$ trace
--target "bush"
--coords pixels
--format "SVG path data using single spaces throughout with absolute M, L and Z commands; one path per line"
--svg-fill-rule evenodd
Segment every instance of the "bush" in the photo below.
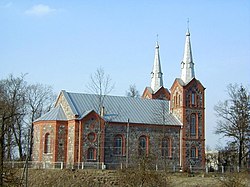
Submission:
M 247 187 L 248 185 L 248 174 L 246 173 L 229 173 L 219 178 L 220 186 L 223 187 Z

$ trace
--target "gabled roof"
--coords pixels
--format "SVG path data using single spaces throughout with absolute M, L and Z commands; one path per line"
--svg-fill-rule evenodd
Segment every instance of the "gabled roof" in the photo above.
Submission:
M 55 121 L 53 120 L 62 121 L 67 121 L 66 115 L 65 114 L 61 105 L 59 105 L 57 106 L 47 113 L 34 121 L 34 122 L 41 121 Z
M 173 115 L 169 113 L 169 102 L 164 100 L 150 99 L 137 98 L 117 96 L 105 96 L 103 106 L 106 114 L 112 117 L 111 121 L 113 122 L 126 123 L 129 119 L 131 123 L 150 124 L 173 125 L 182 125 Z M 64 91 L 65 98 L 66 98 L 70 106 L 73 106 L 78 113 L 79 119 L 87 113 L 93 110 L 97 113 L 99 113 L 98 104 L 98 95 L 93 94 L 75 93 L 68 92 Z

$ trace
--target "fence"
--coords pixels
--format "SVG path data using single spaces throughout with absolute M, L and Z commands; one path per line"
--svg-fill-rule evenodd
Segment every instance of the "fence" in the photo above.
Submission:
M 29 161 L 28 164 L 28 168 L 39 169 L 62 169 L 66 168 L 73 169 L 110 169 L 124 169 L 128 167 L 129 168 L 136 168 L 140 169 L 143 167 L 147 169 L 153 170 L 160 171 L 164 170 L 170 172 L 181 172 L 182 168 L 178 165 L 170 165 L 166 166 L 160 165 L 155 164 L 155 165 L 151 164 L 151 165 L 142 166 L 139 164 L 135 165 L 127 165 L 124 163 L 107 163 L 107 165 L 105 165 L 102 161 L 101 163 L 95 162 L 83 162 L 71 164 L 67 164 L 63 162 L 41 162 Z M 248 169 L 246 168 L 241 168 L 241 169 L 237 166 L 218 166 L 216 170 L 207 166 L 204 168 L 199 167 L 195 167 L 190 165 L 187 171 L 192 173 L 195 172 L 217 173 L 234 172 L 238 172 L 243 171 Z M 4 167 L 9 168 L 24 168 L 26 163 L 24 162 L 26 161 L 7 161 L 9 162 L 4 162 Z

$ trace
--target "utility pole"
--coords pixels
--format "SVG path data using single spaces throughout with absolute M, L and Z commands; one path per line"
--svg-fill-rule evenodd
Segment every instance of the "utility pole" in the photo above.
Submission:
M 127 129 L 126 136 L 126 168 L 128 168 L 129 157 L 128 159 L 129 155 L 129 118 L 127 123 L 127 127 L 126 131 Z
M 30 144 L 30 138 L 31 136 L 30 135 L 31 131 L 32 130 L 28 129 L 28 140 L 27 144 L 26 157 L 24 169 L 23 173 L 23 177 L 22 177 L 23 179 L 25 175 L 25 187 L 28 187 L 28 165 L 30 150 L 29 148 Z

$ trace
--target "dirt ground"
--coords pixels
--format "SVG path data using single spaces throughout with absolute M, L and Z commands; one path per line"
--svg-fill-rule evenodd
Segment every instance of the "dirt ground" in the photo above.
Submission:
M 65 169 L 63 170 L 51 169 L 43 170 L 33 169 L 29 169 L 28 178 L 28 186 L 35 187 L 42 187 L 46 186 L 50 187 L 76 187 L 80 186 L 85 187 L 94 187 L 129 186 L 135 186 L 130 184 L 132 181 L 120 183 L 122 181 L 121 177 L 125 177 L 120 175 L 119 171 L 113 171 L 107 170 L 103 171 L 99 170 L 69 170 Z M 220 182 L 223 176 L 221 175 L 212 174 L 212 173 L 208 175 L 199 173 L 199 174 L 175 173 L 167 173 L 166 176 L 167 181 L 165 185 L 160 184 L 155 186 L 189 187 L 216 187 L 223 186 Z M 22 175 L 22 170 L 18 170 L 14 172 L 14 176 L 19 180 Z M 249 176 L 244 174 L 245 186 L 250 186 L 250 181 Z M 17 184 L 10 184 L 10 183 L 5 186 L 17 186 Z M 142 186 L 153 186 L 146 183 Z

